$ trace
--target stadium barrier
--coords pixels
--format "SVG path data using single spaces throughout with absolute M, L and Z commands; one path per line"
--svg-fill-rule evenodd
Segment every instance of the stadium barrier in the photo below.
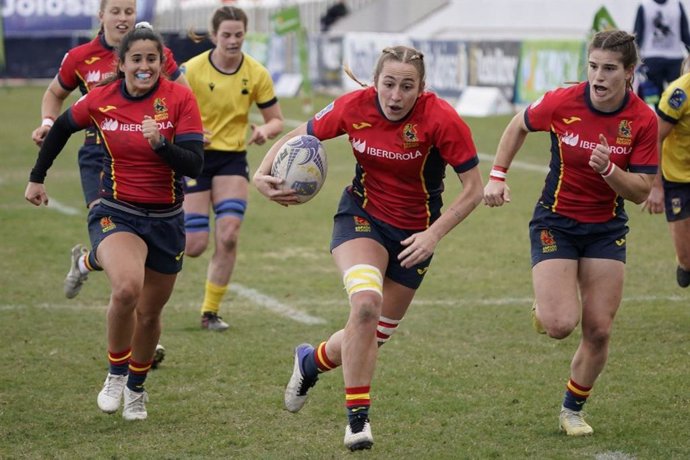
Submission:
M 314 34 L 309 35 L 309 75 L 314 90 L 330 93 L 340 93 L 358 86 L 341 72 L 343 64 L 347 64 L 360 80 L 371 83 L 372 70 L 381 50 L 387 46 L 401 44 L 413 46 L 424 53 L 427 70 L 427 87 L 441 96 L 455 102 L 467 87 L 497 87 L 511 104 L 530 103 L 546 91 L 572 81 L 581 81 L 585 76 L 585 40 L 523 40 L 519 41 L 455 40 L 420 40 L 401 34 L 347 33 L 342 35 Z M 88 41 L 91 37 L 83 34 L 67 37 L 6 37 L 6 67 L 0 76 L 7 78 L 53 78 L 65 52 L 76 45 Z M 276 82 L 285 74 L 300 74 L 296 39 L 290 34 L 282 36 L 259 34 L 248 34 L 245 50 L 265 64 Z M 180 63 L 212 46 L 209 41 L 197 44 L 188 39 L 185 34 L 165 33 L 165 40 Z

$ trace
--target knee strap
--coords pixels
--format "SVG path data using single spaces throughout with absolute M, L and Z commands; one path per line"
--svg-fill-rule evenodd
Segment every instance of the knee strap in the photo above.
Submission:
M 350 299 L 354 293 L 365 291 L 373 291 L 382 296 L 382 289 L 383 279 L 381 273 L 377 267 L 366 264 L 357 264 L 345 271 L 343 278 L 345 289 Z
M 185 222 L 185 231 L 190 233 L 193 232 L 210 232 L 209 216 L 207 215 L 191 213 L 186 213 L 184 218 Z
M 215 204 L 214 207 L 214 211 L 216 215 L 216 219 L 223 217 L 234 217 L 243 220 L 244 216 L 247 206 L 247 201 L 240 199 L 227 199 Z

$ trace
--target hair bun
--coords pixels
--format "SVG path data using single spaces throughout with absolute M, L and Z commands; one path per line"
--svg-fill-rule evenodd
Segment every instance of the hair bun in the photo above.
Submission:
M 137 29 L 143 28 L 153 30 L 153 28 L 151 24 L 149 22 L 145 21 L 141 21 L 141 22 L 136 23 L 134 28 Z

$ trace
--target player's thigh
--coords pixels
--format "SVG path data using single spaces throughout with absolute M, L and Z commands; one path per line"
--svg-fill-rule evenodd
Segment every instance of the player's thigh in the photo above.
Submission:
M 191 192 L 187 192 L 184 197 L 183 208 L 185 214 L 196 214 L 209 215 L 211 204 L 211 193 L 210 189 L 205 191 Z
M 681 261 L 686 268 L 690 268 L 688 264 L 690 261 L 690 218 L 685 218 L 685 219 L 669 222 L 669 227 L 675 250 L 680 262 Z
M 545 322 L 552 318 L 569 319 L 579 318 L 580 312 L 580 305 L 578 293 L 578 259 L 545 259 L 533 266 L 532 271 L 533 284 L 536 301 L 539 307 L 540 318 Z
M 97 250 L 97 257 L 109 279 L 114 293 L 122 290 L 140 292 L 145 278 L 145 264 L 148 251 L 146 244 L 143 239 L 136 234 L 126 231 L 118 231 L 104 238 L 99 244 Z
M 416 290 L 398 283 L 388 278 L 385 278 L 383 288 L 384 293 L 383 298 L 382 310 L 381 315 L 389 319 L 400 320 L 404 317 L 414 297 Z
M 581 258 L 579 276 L 582 301 L 582 318 L 583 330 L 586 334 L 588 330 L 607 334 L 621 302 L 624 281 L 625 265 L 621 260 L 598 258 Z
M 353 266 L 361 264 L 370 265 L 376 267 L 380 272 L 382 276 L 385 272 L 388 261 L 388 253 L 382 244 L 371 238 L 364 237 L 351 239 L 342 243 L 332 250 L 332 254 L 335 262 L 340 271 L 344 273 Z
M 145 280 L 143 289 L 137 305 L 137 311 L 145 315 L 155 315 L 159 314 L 163 307 L 169 299 L 173 291 L 177 274 L 169 274 L 163 273 L 147 268 L 145 272 Z
M 247 200 L 248 196 L 248 180 L 242 176 L 236 175 L 218 175 L 213 177 L 211 193 L 211 198 L 214 205 L 225 200 L 232 199 Z

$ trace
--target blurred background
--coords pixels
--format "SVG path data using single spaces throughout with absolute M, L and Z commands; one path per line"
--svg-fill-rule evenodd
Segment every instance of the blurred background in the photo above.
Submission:
M 138 0 L 139 19 L 151 22 L 164 36 L 178 61 L 182 62 L 212 45 L 207 41 L 197 44 L 188 39 L 188 31 L 206 32 L 212 10 L 223 4 L 239 6 L 249 14 L 249 33 L 244 50 L 262 62 L 271 71 L 279 96 L 292 97 L 300 95 L 308 102 L 315 91 L 335 95 L 354 88 L 356 84 L 343 74 L 342 67 L 346 63 L 363 82 L 371 81 L 371 73 L 381 49 L 392 44 L 406 44 L 419 48 L 426 56 L 428 88 L 454 102 L 462 114 L 477 116 L 508 113 L 517 105 L 529 103 L 546 91 L 565 83 L 585 79 L 584 47 L 592 29 L 611 27 L 632 31 L 639 2 L 632 0 L 520 0 L 338 0 Z M 97 31 L 98 0 L 67 1 L 51 0 L 3 0 L 2 49 L 0 56 L 0 76 L 7 85 L 19 80 L 52 78 L 56 73 L 62 57 L 68 49 L 91 39 Z M 681 0 L 687 12 L 690 0 Z

